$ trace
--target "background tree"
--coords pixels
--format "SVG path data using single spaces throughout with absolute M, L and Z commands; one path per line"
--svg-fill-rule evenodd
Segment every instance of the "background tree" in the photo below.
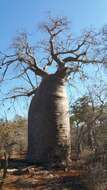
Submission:
M 94 152 L 96 157 L 97 155 L 95 154 L 99 153 L 103 156 L 105 153 L 105 148 L 104 148 L 107 142 L 106 137 L 107 132 L 106 125 L 106 119 L 107 115 L 106 104 L 107 100 L 106 99 L 106 94 L 104 90 L 107 90 L 100 87 L 100 91 L 99 93 L 98 89 L 97 87 L 97 92 L 93 91 L 90 90 L 88 95 L 80 97 L 72 106 L 71 113 L 71 125 L 73 126 L 74 134 L 74 146 L 78 156 L 79 155 L 83 152 L 83 151 L 88 149 L 90 152 Z
M 79 38 L 74 38 L 73 35 L 68 33 L 69 27 L 68 29 L 69 23 L 66 17 L 58 17 L 54 18 L 49 16 L 47 23 L 42 23 L 41 27 L 45 34 L 46 40 L 42 40 L 42 42 L 38 43 L 36 47 L 31 46 L 25 33 L 23 33 L 16 38 L 13 43 L 14 52 L 10 55 L 8 55 L 1 53 L 1 81 L 3 85 L 5 76 L 12 75 L 11 79 L 16 79 L 16 81 L 23 79 L 28 82 L 29 86 L 25 89 L 25 85 L 21 84 L 21 87 L 17 87 L 12 90 L 10 96 L 10 93 L 7 94 L 8 98 L 14 98 L 22 96 L 28 96 L 34 95 L 30 106 L 28 122 L 28 159 L 33 162 L 38 162 L 36 161 L 45 162 L 51 160 L 52 162 L 56 160 L 60 162 L 64 162 L 70 158 L 70 129 L 67 98 L 65 90 L 65 82 L 70 74 L 71 78 L 78 75 L 84 77 L 84 68 L 89 64 L 97 66 L 103 65 L 106 67 L 106 56 L 106 26 L 102 31 L 98 32 L 92 31 L 85 31 Z M 36 84 L 36 77 L 39 76 L 42 80 L 38 88 Z M 13 76 L 12 69 L 17 70 L 17 75 Z M 50 66 L 53 69 L 49 70 Z M 38 51 L 42 49 L 41 53 Z

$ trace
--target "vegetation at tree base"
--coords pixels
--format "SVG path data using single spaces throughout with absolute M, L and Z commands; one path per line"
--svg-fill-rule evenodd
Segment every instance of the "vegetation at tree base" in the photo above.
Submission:
M 16 157 L 20 156 L 19 157 L 20 159 L 21 154 L 26 151 L 27 147 L 27 120 L 24 118 L 20 116 L 16 115 L 16 116 L 13 121 L 6 121 L 1 120 L 0 123 L 0 157 L 3 158 L 4 154 L 5 152 L 9 158 Z

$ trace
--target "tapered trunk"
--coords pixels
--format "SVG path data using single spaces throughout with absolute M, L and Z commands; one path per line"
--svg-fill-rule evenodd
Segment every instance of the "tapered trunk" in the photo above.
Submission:
M 54 74 L 52 75 L 46 76 L 42 81 L 38 89 L 31 102 L 30 109 L 29 107 L 28 124 L 28 160 L 32 162 L 47 163 L 48 162 L 55 163 L 53 162 L 61 163 L 65 163 L 69 161 L 70 159 L 70 124 L 69 119 L 68 104 L 66 92 L 64 79 L 61 79 Z

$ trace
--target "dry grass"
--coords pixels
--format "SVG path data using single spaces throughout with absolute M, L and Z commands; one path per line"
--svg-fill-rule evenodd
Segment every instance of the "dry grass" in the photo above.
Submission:
M 96 156 L 94 152 L 91 152 L 87 150 L 88 151 L 86 151 L 81 154 L 80 164 L 81 162 L 86 169 L 87 167 L 87 174 L 83 180 L 85 184 L 88 188 L 90 190 L 107 190 L 107 162 L 106 164 L 107 160 L 106 154 L 104 159 L 102 159 L 104 156 L 100 154 L 100 155 Z

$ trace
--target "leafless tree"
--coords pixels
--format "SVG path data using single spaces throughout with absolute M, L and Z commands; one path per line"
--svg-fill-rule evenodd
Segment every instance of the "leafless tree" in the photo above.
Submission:
M 28 132 L 28 159 L 33 162 L 38 162 L 36 161 L 45 162 L 51 160 L 57 160 L 60 162 L 67 160 L 69 160 L 70 154 L 70 129 L 68 107 L 67 98 L 65 90 L 65 82 L 69 75 L 74 76 L 75 74 L 79 74 L 84 75 L 84 66 L 91 64 L 93 67 L 97 65 L 107 66 L 106 41 L 106 26 L 102 31 L 98 32 L 91 30 L 83 32 L 81 36 L 75 39 L 72 34 L 69 34 L 70 29 L 68 20 L 64 17 L 53 17 L 49 16 L 47 23 L 42 23 L 41 28 L 45 33 L 46 39 L 39 43 L 35 47 L 31 46 L 28 40 L 27 34 L 23 33 L 16 38 L 13 43 L 14 52 L 10 55 L 8 55 L 1 53 L 1 60 L 0 62 L 1 74 L 0 78 L 2 84 L 6 78 L 9 74 L 12 75 L 10 80 L 16 79 L 16 84 L 18 79 L 24 78 L 29 84 L 29 88 L 26 89 L 25 86 L 17 87 L 11 91 L 11 95 L 7 93 L 7 98 L 14 98 L 22 96 L 28 96 L 34 95 L 30 105 L 28 123 L 29 121 Z M 35 80 L 38 75 L 42 79 L 40 84 L 37 89 Z M 49 68 L 53 67 L 56 68 L 54 73 L 49 73 Z M 13 76 L 13 74 L 10 70 L 14 68 L 15 70 L 15 74 L 18 73 L 17 75 Z M 43 56 L 41 61 L 41 55 L 37 52 L 41 50 Z M 43 60 L 45 62 L 42 64 Z

